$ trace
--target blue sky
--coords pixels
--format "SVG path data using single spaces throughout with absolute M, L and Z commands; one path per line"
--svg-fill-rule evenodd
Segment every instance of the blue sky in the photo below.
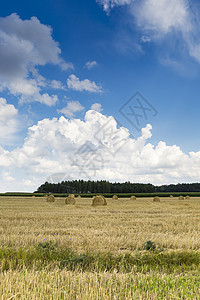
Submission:
M 0 30 L 0 177 L 0 191 L 22 190 L 31 191 L 45 181 L 58 181 L 63 179 L 106 179 L 112 181 L 150 182 L 156 184 L 200 181 L 200 145 L 199 135 L 200 83 L 200 9 L 198 1 L 174 0 L 65 0 L 19 1 L 1 3 Z M 142 97 L 139 101 L 146 106 L 146 118 L 138 107 L 138 97 L 133 97 L 138 91 Z M 131 107 L 138 117 L 138 121 L 130 111 Z M 124 114 L 119 110 L 125 106 Z M 85 146 L 84 155 L 81 151 Z M 96 158 L 101 156 L 101 162 Z

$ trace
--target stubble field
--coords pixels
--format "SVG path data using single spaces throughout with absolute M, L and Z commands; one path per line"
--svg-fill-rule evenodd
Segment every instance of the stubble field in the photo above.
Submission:
M 77 199 L 76 205 L 66 205 L 63 198 L 56 198 L 56 203 L 47 203 L 44 198 L 30 197 L 25 198 L 13 197 L 0 197 L 0 291 L 1 299 L 160 299 L 200 299 L 200 240 L 199 236 L 200 222 L 200 198 L 185 200 L 162 198 L 160 203 L 153 203 L 151 198 L 142 198 L 135 200 L 121 199 L 117 200 L 107 199 L 108 205 L 100 207 L 91 207 L 91 199 Z M 154 242 L 156 247 L 153 251 L 144 247 L 147 241 Z

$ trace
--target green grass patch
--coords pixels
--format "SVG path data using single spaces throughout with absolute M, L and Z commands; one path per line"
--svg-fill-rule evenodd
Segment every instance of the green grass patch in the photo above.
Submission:
M 177 272 L 180 273 L 200 270 L 200 252 L 196 251 L 174 251 L 170 252 L 160 251 L 139 251 L 135 253 L 128 253 L 115 255 L 110 253 L 97 252 L 92 252 L 78 253 L 69 248 L 60 248 L 51 241 L 49 242 L 40 243 L 34 247 L 25 249 L 26 248 L 20 248 L 16 249 L 12 248 L 0 248 L 0 267 L 1 271 L 12 269 L 19 269 L 23 267 L 30 269 L 34 268 L 40 270 L 48 266 L 48 267 L 53 268 L 58 267 L 62 269 L 65 268 L 68 270 L 93 271 L 99 272 L 110 271 L 108 272 L 114 271 L 126 273 L 133 270 L 137 272 L 144 273 L 153 271 L 169 273 L 173 273 Z

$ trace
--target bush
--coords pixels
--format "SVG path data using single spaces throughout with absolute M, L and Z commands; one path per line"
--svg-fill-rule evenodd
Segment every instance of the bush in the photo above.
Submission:
M 154 250 L 156 249 L 156 247 L 155 243 L 151 241 L 147 241 L 144 246 L 144 250 L 149 250 L 147 251 Z

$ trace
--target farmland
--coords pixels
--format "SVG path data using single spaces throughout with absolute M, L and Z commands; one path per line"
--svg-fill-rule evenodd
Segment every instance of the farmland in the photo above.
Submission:
M 151 198 L 138 198 L 132 201 L 127 198 L 121 198 L 117 200 L 107 199 L 108 206 L 92 207 L 90 198 L 82 198 L 77 200 L 75 205 L 65 205 L 63 198 L 57 197 L 55 203 L 47 203 L 43 197 L 22 197 L 0 196 L 0 269 L 0 293 L 2 299 L 125 299 L 200 299 L 200 282 L 199 278 L 200 264 L 200 241 L 199 237 L 200 223 L 200 197 L 192 198 L 188 200 L 181 200 L 165 197 L 158 203 L 153 203 Z M 155 250 L 145 248 L 148 240 L 155 244 Z

